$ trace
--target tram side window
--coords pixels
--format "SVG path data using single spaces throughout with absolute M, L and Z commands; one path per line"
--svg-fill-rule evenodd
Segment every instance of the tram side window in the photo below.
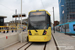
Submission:
M 69 24 L 66 24 L 66 29 L 69 29 Z
M 65 28 L 66 25 L 66 30 L 67 29 L 69 29 L 69 24 L 64 25 L 62 27 L 64 30 Z
M 2 28 L 3 30 L 3 27 Z
M 52 27 L 51 26 L 51 22 L 50 17 L 47 13 L 47 22 L 48 26 Z
M 62 25 L 62 28 L 65 29 L 65 25 Z
M 1 26 L 0 29 L 1 31 Z
M 75 31 L 75 23 L 73 26 L 73 30 Z

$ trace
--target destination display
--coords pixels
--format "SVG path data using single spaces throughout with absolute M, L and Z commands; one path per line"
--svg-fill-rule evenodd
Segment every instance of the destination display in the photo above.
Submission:
M 37 15 L 45 15 L 45 12 L 32 12 L 31 11 L 30 16 Z

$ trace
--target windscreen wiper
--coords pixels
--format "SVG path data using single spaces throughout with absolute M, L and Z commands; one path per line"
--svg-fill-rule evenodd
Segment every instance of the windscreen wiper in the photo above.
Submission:
M 34 30 L 37 32 L 38 32 L 35 28 Z

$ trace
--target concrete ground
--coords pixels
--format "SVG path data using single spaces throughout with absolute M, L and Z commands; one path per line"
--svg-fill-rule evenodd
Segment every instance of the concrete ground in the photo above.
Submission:
M 19 43 L 21 42 L 17 43 L 11 46 L 4 49 L 5 50 L 16 50 L 20 47 L 26 43 L 27 42 L 23 43 Z
M 56 32 L 54 33 L 53 34 L 53 35 L 55 39 L 58 46 L 57 47 L 61 50 L 75 50 L 75 37 L 69 36 L 70 35 L 66 35 L 63 33 Z

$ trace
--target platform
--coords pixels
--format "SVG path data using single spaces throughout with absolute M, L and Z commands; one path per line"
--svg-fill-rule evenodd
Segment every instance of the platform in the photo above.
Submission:
M 0 33 L 0 50 L 4 50 L 3 49 L 12 45 L 21 41 L 21 38 L 22 38 L 22 42 L 25 42 L 26 40 L 27 34 L 27 30 L 26 32 L 18 33 L 19 32 L 15 32 L 11 33 L 13 32 L 5 33 Z M 21 37 L 21 36 L 22 36 L 22 37 Z
M 75 37 L 74 37 L 67 35 L 63 34 L 65 33 L 54 32 L 56 33 L 52 33 L 54 37 L 57 44 L 57 46 L 59 49 L 60 50 L 75 50 Z

